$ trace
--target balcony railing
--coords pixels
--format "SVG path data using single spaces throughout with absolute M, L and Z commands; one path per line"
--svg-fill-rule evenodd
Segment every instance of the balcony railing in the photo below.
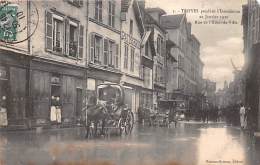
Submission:
M 76 57 L 77 55 L 77 47 L 78 49 L 77 45 L 78 45 L 76 41 L 73 41 L 69 43 L 69 56 Z

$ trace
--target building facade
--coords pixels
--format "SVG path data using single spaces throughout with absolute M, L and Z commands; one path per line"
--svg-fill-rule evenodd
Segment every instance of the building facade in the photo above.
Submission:
M 194 105 L 197 101 L 201 102 L 201 100 L 196 100 L 201 97 L 202 85 L 202 80 L 203 64 L 200 58 L 200 43 L 196 37 L 191 32 L 191 24 L 187 21 L 185 13 L 178 15 L 168 15 L 162 16 L 161 23 L 168 33 L 169 39 L 174 42 L 176 46 L 171 50 L 174 56 L 177 61 L 174 65 L 173 77 L 173 82 L 171 91 L 168 91 L 168 99 L 175 99 L 184 100 L 186 109 L 197 109 L 202 108 L 198 105 Z
M 84 102 L 84 91 L 86 84 L 86 51 L 84 48 L 86 47 L 87 3 L 82 1 L 56 1 L 52 3 L 48 3 L 43 1 L 11 1 L 17 5 L 17 10 L 25 15 L 19 19 L 20 26 L 27 24 L 27 29 L 16 34 L 16 38 L 12 41 L 14 44 L 1 43 L 1 60 L 1 72 L 5 73 L 4 81 L 1 80 L 1 87 L 7 87 L 3 93 L 1 92 L 2 103 L 5 107 L 7 114 L 7 121 L 6 126 L 20 126 L 26 128 L 37 126 L 50 126 L 53 124 L 60 124 L 64 126 L 76 124 L 81 115 L 81 109 Z M 55 8 L 59 5 L 59 9 Z
M 148 31 L 151 31 L 151 48 L 153 55 L 153 62 L 154 60 L 153 69 L 153 105 L 155 109 L 158 107 L 158 103 L 162 100 L 166 100 L 166 60 L 167 56 L 166 51 L 166 33 L 167 33 L 164 28 L 160 25 L 162 15 L 166 14 L 167 13 L 163 10 L 159 8 L 149 8 L 145 9 L 146 14 L 145 17 L 145 25 Z
M 142 51 L 142 47 L 141 45 L 142 41 L 142 37 L 145 33 L 143 22 L 139 5 L 136 0 L 122 0 L 121 17 L 121 43 L 120 47 L 121 55 L 121 70 L 123 74 L 120 83 L 127 87 L 126 92 L 132 96 L 132 101 L 129 106 L 131 106 L 135 116 L 137 115 L 137 112 L 140 105 L 141 92 L 144 86 L 144 82 L 142 77 L 143 69 L 141 66 Z
M 252 118 L 251 121 L 252 125 L 252 129 L 255 131 L 260 131 L 260 120 L 259 95 L 259 86 L 260 88 L 259 79 L 259 74 L 258 70 L 260 65 L 259 64 L 259 58 L 258 58 L 260 51 L 259 52 L 260 30 L 259 22 L 260 20 L 260 15 L 259 13 L 260 7 L 257 1 L 255 0 L 248 0 L 247 4 L 243 6 L 243 10 L 242 19 L 244 44 L 245 64 L 243 69 L 244 75 L 244 79 L 243 81 L 245 85 L 245 98 L 243 102 L 244 102 L 246 106 L 251 107 Z
M 119 84 L 122 76 L 121 69 L 120 47 L 121 39 L 121 18 L 120 20 L 121 12 L 121 1 L 110 0 L 106 1 L 98 0 L 90 0 L 88 3 L 89 18 L 88 19 L 88 63 L 87 93 L 87 100 L 90 100 L 90 97 L 95 95 L 96 91 L 96 87 L 101 83 L 107 82 Z

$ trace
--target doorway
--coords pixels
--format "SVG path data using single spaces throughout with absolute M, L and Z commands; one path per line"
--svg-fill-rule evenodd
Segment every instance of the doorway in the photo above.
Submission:
M 83 103 L 82 89 L 78 88 L 76 90 L 76 114 L 77 122 L 80 121 L 81 116 L 82 112 L 82 101 Z

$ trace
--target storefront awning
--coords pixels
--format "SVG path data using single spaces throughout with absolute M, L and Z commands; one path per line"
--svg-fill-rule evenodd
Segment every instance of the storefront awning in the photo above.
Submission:
M 150 29 L 149 31 L 146 32 L 141 43 L 141 46 L 144 46 L 146 43 L 151 33 Z

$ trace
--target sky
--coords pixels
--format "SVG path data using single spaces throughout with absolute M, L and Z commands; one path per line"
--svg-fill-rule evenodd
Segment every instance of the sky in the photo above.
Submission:
M 238 13 L 218 14 L 213 14 L 187 13 L 187 17 L 188 21 L 192 23 L 192 33 L 197 37 L 201 44 L 200 52 L 202 60 L 204 64 L 203 77 L 211 80 L 217 82 L 217 89 L 223 88 L 224 81 L 226 80 L 229 82 L 233 80 L 233 67 L 231 63 L 231 59 L 237 68 L 241 68 L 244 64 L 243 45 L 243 40 L 241 20 L 242 12 L 242 5 L 246 3 L 247 0 L 146 0 L 146 7 L 159 7 L 165 10 L 169 14 L 181 14 L 183 9 L 198 9 L 199 13 L 202 10 L 214 10 L 218 9 L 238 11 Z M 233 20 L 238 23 L 233 25 L 220 24 L 216 25 L 200 24 L 195 24 L 195 20 L 204 20 L 198 17 L 203 16 L 205 20 L 206 14 L 208 16 L 218 15 L 216 16 L 228 16 L 227 20 Z

